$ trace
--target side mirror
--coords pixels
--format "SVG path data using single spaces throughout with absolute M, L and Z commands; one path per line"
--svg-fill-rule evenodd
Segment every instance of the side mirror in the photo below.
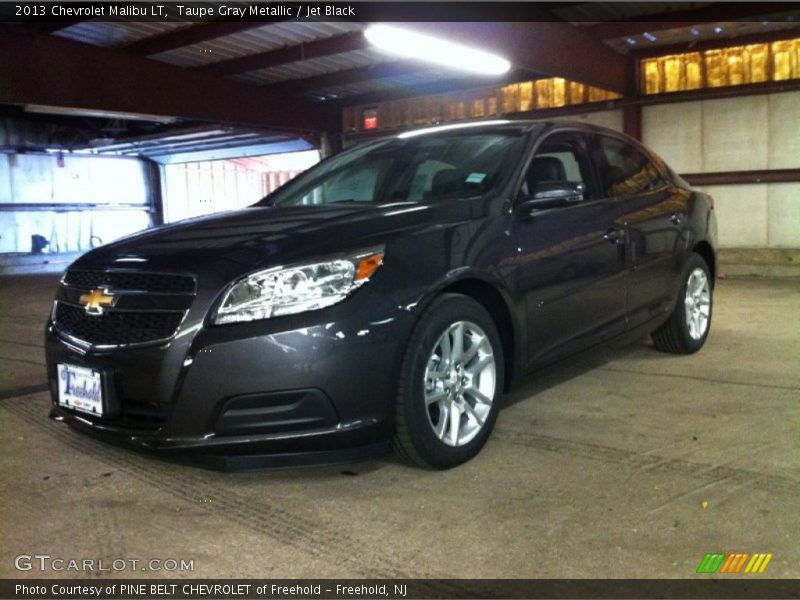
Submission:
M 517 213 L 522 216 L 529 216 L 533 211 L 577 204 L 584 200 L 585 188 L 584 184 L 565 181 L 546 181 L 537 184 L 533 194 L 522 199 L 517 208 Z

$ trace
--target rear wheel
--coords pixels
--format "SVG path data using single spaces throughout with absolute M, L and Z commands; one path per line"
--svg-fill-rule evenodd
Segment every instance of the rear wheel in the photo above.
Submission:
M 668 321 L 651 334 L 654 344 L 659 351 L 680 354 L 688 354 L 696 352 L 704 345 L 710 329 L 713 303 L 713 285 L 708 265 L 702 257 L 693 253 L 684 268 L 682 276 L 683 282 L 675 308 Z
M 487 440 L 495 423 L 503 387 L 503 355 L 499 335 L 491 316 L 480 304 L 465 295 L 446 294 L 435 300 L 422 316 L 411 337 L 401 371 L 395 418 L 394 450 L 404 460 L 422 467 L 444 469 L 454 467 L 475 456 Z

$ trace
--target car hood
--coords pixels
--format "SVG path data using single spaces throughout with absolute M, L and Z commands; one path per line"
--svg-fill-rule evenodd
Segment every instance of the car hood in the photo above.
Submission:
M 284 207 L 252 207 L 228 213 L 192 219 L 138 233 L 93 250 L 76 261 L 75 267 L 108 267 L 191 272 L 214 264 L 227 263 L 226 271 L 235 264 L 250 270 L 331 253 L 354 250 L 385 242 L 394 235 L 448 222 L 455 223 L 469 218 L 469 203 L 462 202 L 435 206 L 410 203 Z

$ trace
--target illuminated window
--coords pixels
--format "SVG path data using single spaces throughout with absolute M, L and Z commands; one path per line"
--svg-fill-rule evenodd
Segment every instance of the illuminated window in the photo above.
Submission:
M 389 101 L 367 108 L 355 106 L 345 108 L 343 112 L 343 130 L 349 132 L 382 129 L 400 129 L 408 127 L 458 121 L 473 118 L 482 118 L 492 115 L 501 115 L 590 103 L 603 102 L 620 98 L 620 94 L 560 78 L 548 78 L 504 85 L 487 87 L 432 96 L 427 96 Z
M 792 79 L 800 79 L 800 38 L 770 43 L 755 44 L 650 58 L 641 60 L 641 90 L 646 94 L 656 94 L 697 89 L 723 87 Z

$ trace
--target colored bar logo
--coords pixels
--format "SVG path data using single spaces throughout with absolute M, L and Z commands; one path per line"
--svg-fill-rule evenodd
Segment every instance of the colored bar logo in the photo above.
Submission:
M 722 574 L 738 574 L 743 572 L 749 574 L 763 573 L 774 554 L 762 553 L 751 554 L 747 553 L 707 553 L 696 570 L 697 574 L 713 574 L 718 572 Z

